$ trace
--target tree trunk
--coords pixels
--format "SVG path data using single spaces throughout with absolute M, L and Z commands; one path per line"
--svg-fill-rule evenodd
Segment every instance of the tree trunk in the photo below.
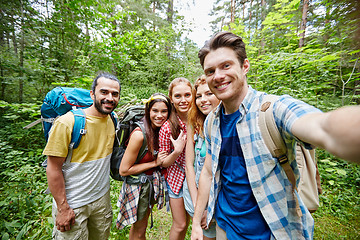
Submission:
M 323 39 L 324 37 L 325 46 L 327 46 L 329 38 L 329 34 L 327 30 L 328 27 L 330 23 L 330 5 L 329 7 L 326 3 L 325 8 L 326 8 L 325 23 L 325 28 L 324 35 Z
M 153 10 L 152 11 L 155 16 L 156 5 L 156 1 L 154 0 L 153 3 Z M 153 25 L 153 31 L 155 32 L 156 31 L 155 22 L 154 20 Z
M 265 39 L 263 35 L 263 30 L 262 32 L 264 25 L 263 27 L 263 22 L 265 19 L 266 0 L 261 0 L 261 31 L 260 31 L 262 36 L 261 37 L 260 43 L 261 49 L 261 54 L 264 54 L 265 52 Z
M 13 17 L 12 20 L 12 25 L 14 30 L 11 35 L 13 43 L 14 51 L 17 57 L 18 53 L 18 49 L 16 35 L 16 28 L 15 23 L 16 21 Z
M 253 0 L 250 0 L 249 13 L 249 22 L 248 27 L 249 25 L 249 38 L 251 39 L 252 38 L 251 33 L 251 26 L 252 12 L 251 13 L 252 4 Z
M 5 44 L 5 31 L 4 30 L 0 32 L 0 46 L 3 48 Z
M 243 22 L 245 22 L 245 15 L 246 1 L 244 0 L 242 2 L 243 5 L 242 12 L 243 17 L 242 15 L 242 18 Z
M 252 4 L 253 0 L 250 0 L 249 14 L 249 27 L 251 24 L 252 16 L 251 7 L 252 9 Z
M 23 84 L 24 71 L 23 64 L 24 46 L 24 13 L 23 4 L 21 0 L 21 33 L 20 48 L 19 65 L 20 69 L 19 78 L 19 102 L 22 103 L 23 101 Z
M 309 6 L 309 0 L 303 0 L 302 18 L 300 25 L 300 31 L 299 48 L 302 48 L 304 46 L 305 34 L 306 27 L 307 21 L 307 17 Z
M 16 36 L 15 29 L 14 32 L 13 31 L 11 35 L 13 43 L 14 51 L 16 55 L 18 54 L 18 50 Z
M 233 23 L 234 23 L 235 17 L 235 8 L 236 0 L 231 0 L 231 11 L 230 9 L 231 13 L 231 17 L 230 22 Z
M 1 94 L 0 99 L 5 100 L 5 89 L 6 85 L 4 79 L 5 79 L 3 66 L 2 65 L 1 58 L 0 61 L 0 71 L 1 87 Z
M 168 4 L 167 13 L 167 20 L 169 24 L 172 24 L 173 22 L 173 0 L 169 0 Z
M 355 83 L 354 91 L 354 95 L 357 96 L 356 100 L 355 100 L 358 105 L 360 104 L 360 80 L 356 80 Z
M 11 39 L 9 32 L 6 32 L 5 35 L 6 35 L 5 39 L 6 41 L 6 45 L 7 49 L 11 49 L 10 42 L 10 37 Z

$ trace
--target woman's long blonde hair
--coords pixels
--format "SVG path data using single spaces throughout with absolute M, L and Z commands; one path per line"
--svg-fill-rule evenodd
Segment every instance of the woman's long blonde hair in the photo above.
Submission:
M 196 96 L 197 90 L 200 85 L 207 84 L 205 80 L 205 75 L 201 75 L 195 82 L 192 91 L 193 96 L 190 108 L 188 114 L 188 124 L 193 128 L 194 132 L 195 133 L 196 133 L 202 137 L 204 137 L 203 132 L 204 124 L 205 118 L 206 120 L 206 115 L 202 113 L 199 109 L 196 104 Z

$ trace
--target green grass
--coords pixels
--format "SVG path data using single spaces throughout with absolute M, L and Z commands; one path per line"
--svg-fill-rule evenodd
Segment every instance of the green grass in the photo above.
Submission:
M 322 199 L 320 207 L 313 215 L 315 221 L 314 238 L 316 240 L 335 240 L 339 239 L 360 240 L 360 207 L 359 202 L 352 205 L 348 202 L 354 201 L 358 201 L 358 196 L 352 195 L 348 201 L 340 205 L 340 208 L 329 207 L 327 203 L 327 199 L 332 198 L 337 195 L 332 191 L 334 186 L 323 184 L 323 193 L 320 200 Z M 171 214 L 170 212 L 166 212 L 166 208 L 159 210 L 155 207 L 153 211 L 154 227 L 150 230 L 150 217 L 146 235 L 148 240 L 168 239 L 170 229 L 172 221 Z M 117 215 L 117 209 L 116 204 L 117 198 L 120 192 L 121 184 L 120 182 L 112 181 L 112 204 L 114 212 L 114 216 L 113 227 L 111 233 L 111 240 L 116 239 L 128 239 L 128 234 L 130 227 L 120 230 L 115 227 L 115 223 Z M 191 235 L 191 221 L 190 223 L 185 240 L 189 240 Z M 360 191 L 357 190 L 357 194 L 359 195 Z
M 360 239 L 360 226 L 359 228 L 360 221 L 359 212 L 358 216 L 350 219 L 349 220 L 345 220 L 341 218 L 332 216 L 329 214 L 322 215 L 322 214 L 315 216 L 314 215 L 315 223 L 314 239 L 318 240 L 322 239 L 327 240 L 344 239 L 355 240 Z
M 44 169 L 35 167 L 30 169 L 22 168 L 15 172 L 23 173 L 22 177 L 23 182 L 15 181 L 15 174 L 5 182 L 4 178 L 2 179 L 0 191 L 2 197 L 1 204 L 1 213 L 0 221 L 2 240 L 9 239 L 50 239 L 53 223 L 51 217 L 51 196 L 42 194 L 41 191 L 46 189 L 46 181 Z M 346 188 L 342 191 L 335 191 L 335 186 L 323 184 L 324 189 L 324 193 L 321 197 L 321 205 L 318 211 L 313 214 L 315 221 L 315 228 L 314 239 L 346 239 L 353 240 L 360 239 L 360 217 L 359 190 Z M 147 239 L 168 239 L 168 236 L 172 221 L 170 212 L 166 212 L 166 207 L 158 211 L 155 207 L 153 211 L 154 226 L 151 230 L 147 227 Z M 118 212 L 116 204 L 117 199 L 120 192 L 121 183 L 111 180 L 111 195 L 114 217 L 110 240 L 118 239 L 128 239 L 128 234 L 130 227 L 120 230 L 115 227 L 115 223 Z M 186 239 L 190 239 L 191 229 L 190 225 L 187 234 Z M 339 193 L 346 193 L 345 197 Z

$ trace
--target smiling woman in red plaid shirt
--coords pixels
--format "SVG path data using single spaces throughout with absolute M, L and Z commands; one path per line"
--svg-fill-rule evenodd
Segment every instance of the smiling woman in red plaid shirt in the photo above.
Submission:
M 183 184 L 185 177 L 185 155 L 186 133 L 187 115 L 192 99 L 192 87 L 190 82 L 185 78 L 176 78 L 169 84 L 169 97 L 177 114 L 174 117 L 170 116 L 169 120 L 164 123 L 159 132 L 159 151 L 165 151 L 168 153 L 167 157 L 163 160 L 162 167 L 166 167 L 166 172 L 165 176 L 167 183 L 170 200 L 170 204 L 173 220 L 169 235 L 169 240 L 178 239 L 184 239 L 190 219 L 190 217 L 185 209 L 182 193 Z

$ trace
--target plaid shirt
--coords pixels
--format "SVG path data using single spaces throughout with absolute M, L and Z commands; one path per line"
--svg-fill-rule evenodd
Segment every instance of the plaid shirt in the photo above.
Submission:
M 116 221 L 116 225 L 118 229 L 122 229 L 126 226 L 135 223 L 137 220 L 137 212 L 139 200 L 142 184 L 135 185 L 129 184 L 124 182 L 121 190 L 117 205 L 120 208 L 118 216 Z M 154 191 L 154 198 L 157 202 L 157 206 L 160 210 L 164 205 L 164 192 L 163 185 L 161 182 L 161 175 L 159 171 L 154 171 L 152 177 L 152 183 Z
M 239 107 L 240 115 L 237 125 L 237 130 L 246 165 L 247 172 L 251 188 L 260 210 L 272 233 L 272 238 L 281 239 L 313 239 L 314 220 L 301 200 L 296 191 L 293 195 L 291 184 L 287 178 L 285 172 L 276 159 L 272 157 L 261 135 L 258 122 L 258 114 L 264 93 L 256 91 L 249 86 L 247 95 Z M 297 179 L 297 184 L 299 181 L 299 173 L 295 159 L 295 144 L 297 139 L 293 136 L 290 130 L 295 120 L 306 114 L 314 112 L 319 112 L 319 110 L 303 102 L 284 95 L 277 100 L 274 105 L 274 115 L 276 123 L 288 148 L 288 157 Z M 208 152 L 212 157 L 212 172 L 213 178 L 209 196 L 207 222 L 209 223 L 214 213 L 216 200 L 221 187 L 220 175 L 221 173 L 218 163 L 221 146 L 220 121 L 220 112 L 223 104 L 220 104 L 214 112 L 215 115 L 210 136 L 208 130 L 208 117 L 205 122 L 205 132 Z M 300 218 L 295 209 L 296 203 L 295 197 L 298 198 L 302 213 Z
M 176 159 L 174 163 L 167 168 L 167 172 L 166 179 L 171 189 L 175 194 L 179 194 L 180 190 L 182 187 L 185 176 L 185 171 L 184 173 L 185 165 L 185 147 L 184 149 L 177 159 Z M 159 152 L 164 151 L 168 152 L 169 154 L 173 151 L 173 147 L 171 143 L 170 136 L 171 134 L 170 125 L 168 121 L 166 121 L 162 126 L 159 133 Z M 182 122 L 180 118 L 178 117 L 182 130 L 183 128 L 184 134 L 186 134 L 186 125 Z M 184 169 L 180 169 L 179 165 L 183 168 Z

